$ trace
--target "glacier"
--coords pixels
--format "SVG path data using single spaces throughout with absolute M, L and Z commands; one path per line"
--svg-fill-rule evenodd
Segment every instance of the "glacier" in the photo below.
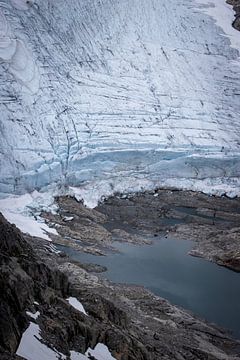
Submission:
M 214 194 L 240 195 L 240 63 L 239 58 L 240 34 L 230 26 L 234 11 L 222 0 L 67 0 L 30 0 L 0 0 L 0 198 L 53 189 L 57 192 L 64 188 L 80 197 L 85 198 L 88 205 L 94 207 L 103 194 L 107 196 L 114 192 L 136 191 L 158 187 L 173 187 L 196 190 Z

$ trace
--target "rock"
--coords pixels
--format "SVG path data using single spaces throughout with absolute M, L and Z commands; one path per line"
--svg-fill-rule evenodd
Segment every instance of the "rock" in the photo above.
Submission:
M 236 14 L 235 15 L 235 19 L 232 24 L 235 29 L 240 31 L 240 0 L 227 0 L 226 2 L 231 5 L 232 5 L 234 10 Z
M 100 256 L 105 255 L 110 251 L 120 251 L 114 248 L 114 241 L 118 241 L 136 244 L 151 244 L 154 238 L 160 236 L 190 239 L 195 241 L 195 246 L 188 254 L 203 257 L 220 265 L 220 264 L 239 272 L 239 265 L 233 254 L 240 250 L 240 215 L 239 211 L 240 203 L 239 198 L 231 199 L 224 197 L 216 197 L 190 191 L 181 191 L 157 190 L 157 193 L 149 192 L 133 194 L 129 197 L 113 196 L 103 202 L 94 210 L 88 209 L 71 197 L 62 197 L 58 198 L 59 213 L 54 215 L 45 213 L 44 217 L 54 225 L 58 225 L 57 229 L 61 236 L 57 236 L 52 239 L 55 243 L 74 248 L 78 251 Z M 62 221 L 63 216 L 73 219 L 68 222 Z M 219 260 L 227 254 L 228 262 Z M 231 253 L 233 257 L 231 262 Z
M 88 347 L 94 348 L 98 342 L 107 345 L 113 356 L 119 360 L 155 360 L 166 359 L 170 360 L 179 359 L 218 359 L 235 360 L 239 359 L 240 343 L 232 339 L 221 330 L 209 325 L 183 310 L 177 308 L 166 301 L 155 296 L 140 286 L 117 285 L 89 273 L 78 264 L 71 263 L 71 260 L 49 251 L 47 247 L 40 244 L 39 239 L 27 237 L 28 241 L 15 226 L 11 225 L 1 215 L 0 220 L 0 235 L 4 240 L 0 248 L 0 359 L 20 359 L 15 353 L 24 330 L 29 326 L 29 319 L 40 326 L 41 341 L 49 347 L 69 356 L 71 349 L 84 354 Z M 69 296 L 75 297 L 83 304 L 88 316 L 71 306 L 65 299 Z M 30 310 L 34 312 L 38 310 L 40 315 L 33 320 L 25 314 Z M 32 248 L 37 248 L 37 254 Z
M 29 245 L 23 239 L 20 232 L 16 227 L 15 225 L 10 225 L 5 219 L 1 213 L 0 214 L 0 232 L 1 236 L 0 249 L 2 255 L 10 256 L 8 255 L 11 254 L 11 256 L 16 256 L 24 255 L 28 256 L 31 251 L 31 249 Z
M 113 236 L 115 241 L 128 242 L 126 243 L 137 244 L 146 244 L 150 245 L 152 242 L 152 241 L 148 239 L 138 235 L 128 233 L 128 232 L 122 229 L 113 229 L 111 232 Z
M 87 263 L 83 263 L 76 261 L 73 260 L 72 263 L 84 269 L 89 273 L 102 273 L 108 270 L 107 269 L 105 266 L 102 266 L 97 264 Z
M 141 193 L 131 196 L 131 200 L 117 197 L 112 197 L 98 206 L 97 210 L 104 213 L 108 218 L 106 225 L 110 228 L 114 228 L 115 222 L 120 227 L 128 229 L 128 237 L 135 235 L 135 243 L 143 244 L 144 233 L 149 237 L 159 236 L 164 235 L 166 239 L 169 236 L 179 239 L 192 239 L 195 243 L 194 247 L 188 254 L 201 257 L 239 272 L 239 266 L 236 255 L 240 250 L 240 230 L 239 226 L 240 220 L 240 198 L 230 199 L 223 197 L 215 197 L 189 191 L 178 191 L 158 190 L 158 196 L 156 197 L 150 192 Z M 123 231 L 117 230 L 117 234 L 123 238 L 127 238 Z M 116 230 L 111 230 L 113 235 Z

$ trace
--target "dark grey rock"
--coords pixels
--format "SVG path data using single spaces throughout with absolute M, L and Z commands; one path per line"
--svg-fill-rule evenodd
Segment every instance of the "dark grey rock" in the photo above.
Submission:
M 234 28 L 240 31 L 240 0 L 227 0 L 227 3 L 233 6 L 233 8 L 235 12 L 235 19 L 232 24 Z

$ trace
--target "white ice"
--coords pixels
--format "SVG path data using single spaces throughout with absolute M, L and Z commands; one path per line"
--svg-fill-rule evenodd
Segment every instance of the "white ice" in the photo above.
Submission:
M 65 222 L 68 222 L 73 220 L 75 218 L 71 216 L 65 216 L 64 219 Z
M 11 4 L 17 9 L 20 10 L 24 10 L 24 11 L 29 9 L 31 5 L 32 6 L 34 4 L 34 0 L 10 0 Z
M 66 356 L 62 354 L 58 351 L 56 349 L 47 347 L 42 341 L 39 325 L 32 322 L 30 324 L 22 336 L 20 343 L 16 352 L 16 354 L 23 357 L 27 360 L 66 360 Z M 90 354 L 94 356 L 97 360 L 116 360 L 112 356 L 107 346 L 99 342 L 94 349 L 88 348 L 84 355 L 75 351 L 70 351 L 70 360 L 80 360 L 89 359 L 88 355 Z M 67 300 L 74 308 L 83 313 L 87 315 L 81 303 L 74 297 L 67 298 Z M 25 313 L 33 319 L 36 320 L 40 314 L 40 312 L 33 313 L 29 311 Z M 33 303 L 37 304 L 36 302 Z

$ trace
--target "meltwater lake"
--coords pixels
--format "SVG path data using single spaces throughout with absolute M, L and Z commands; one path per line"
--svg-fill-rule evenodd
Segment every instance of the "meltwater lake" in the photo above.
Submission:
M 155 238 L 152 245 L 137 246 L 124 243 L 114 243 L 114 246 L 122 253 L 111 253 L 107 256 L 97 256 L 81 253 L 71 248 L 58 246 L 62 250 L 66 252 L 70 257 L 81 262 L 99 264 L 107 267 L 109 269 L 102 275 L 113 282 L 142 285 L 153 292 L 155 294 L 168 300 L 172 303 L 182 307 L 205 319 L 233 332 L 234 337 L 240 338 L 240 274 L 214 264 L 203 259 L 192 257 L 186 254 L 192 247 L 192 242 L 165 238 Z

